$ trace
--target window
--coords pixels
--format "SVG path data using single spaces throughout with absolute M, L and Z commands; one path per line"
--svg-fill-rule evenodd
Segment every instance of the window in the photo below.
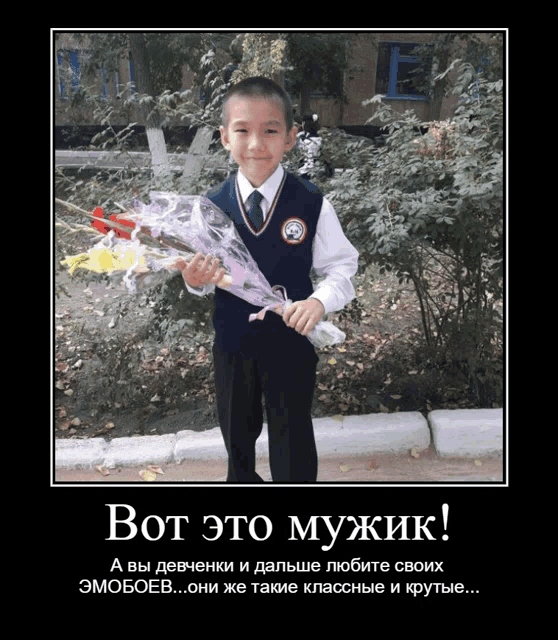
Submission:
M 87 70 L 93 54 L 86 49 L 74 50 L 62 50 L 57 51 L 56 58 L 56 76 L 58 87 L 58 94 L 62 100 L 66 100 L 73 94 L 79 93 L 80 89 L 98 92 L 100 98 L 108 99 L 111 94 L 111 77 L 114 81 L 114 95 L 118 94 L 119 80 L 118 72 L 111 73 L 103 66 L 99 67 L 98 76 Z M 84 74 L 88 74 L 86 79 Z
M 101 97 L 104 99 L 108 98 L 109 94 L 109 77 L 107 72 L 105 68 L 101 67 L 100 71 L 101 83 Z
M 410 99 L 425 99 L 424 95 L 418 88 L 418 83 L 423 75 L 419 73 L 419 64 L 418 57 L 412 54 L 417 45 L 413 43 L 389 43 L 383 42 L 379 44 L 376 83 L 376 93 L 384 95 L 389 98 Z
M 69 91 L 78 92 L 80 80 L 79 60 L 77 51 L 70 51 L 62 50 L 57 53 L 57 69 L 58 89 L 60 97 L 64 99 L 69 97 Z

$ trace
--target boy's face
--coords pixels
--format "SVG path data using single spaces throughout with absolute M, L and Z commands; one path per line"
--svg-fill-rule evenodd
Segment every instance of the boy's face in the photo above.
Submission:
M 227 127 L 220 126 L 221 141 L 224 147 L 229 150 L 242 172 L 254 187 L 259 187 L 271 176 L 280 162 L 284 153 L 293 147 L 296 139 L 296 128 L 287 131 L 284 115 L 279 100 L 268 100 L 264 98 L 233 96 L 227 104 Z

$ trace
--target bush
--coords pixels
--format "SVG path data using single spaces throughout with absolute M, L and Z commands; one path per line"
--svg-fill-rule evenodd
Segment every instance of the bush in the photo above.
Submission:
M 500 354 L 502 321 L 497 304 L 502 298 L 503 261 L 503 112 L 502 81 L 490 82 L 474 75 L 471 65 L 462 64 L 454 90 L 460 100 L 451 122 L 420 122 L 412 110 L 399 115 L 377 97 L 371 100 L 379 104 L 377 115 L 385 124 L 388 135 L 386 146 L 375 150 L 369 148 L 355 149 L 351 168 L 330 181 L 328 197 L 335 205 L 349 236 L 361 253 L 361 257 L 366 263 L 375 262 L 384 270 L 394 271 L 401 281 L 412 282 L 420 305 L 425 342 L 439 361 L 450 356 L 482 393 L 480 381 L 498 375 L 490 364 Z

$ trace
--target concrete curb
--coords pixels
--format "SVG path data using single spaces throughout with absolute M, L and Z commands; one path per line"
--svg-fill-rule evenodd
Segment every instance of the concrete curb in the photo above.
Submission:
M 503 409 L 479 409 L 475 410 L 442 410 L 430 412 L 426 418 L 419 412 L 386 413 L 318 419 L 313 420 L 317 446 L 319 455 L 340 454 L 366 455 L 372 453 L 404 453 L 415 447 L 420 450 L 433 445 L 438 455 L 452 457 L 501 457 L 503 453 Z M 55 440 L 55 467 L 61 469 L 86 469 L 101 465 L 109 469 L 124 466 L 177 463 L 187 460 L 224 459 L 226 455 L 219 427 L 204 432 L 184 431 L 167 435 L 117 438 L 109 441 L 102 438 Z M 256 452 L 258 456 L 267 456 L 267 432 L 264 424 L 264 430 L 257 443 Z
M 478 409 L 474 410 L 438 410 L 428 413 L 428 420 L 432 434 L 434 448 L 441 456 L 494 456 L 501 457 L 503 449 L 503 409 Z

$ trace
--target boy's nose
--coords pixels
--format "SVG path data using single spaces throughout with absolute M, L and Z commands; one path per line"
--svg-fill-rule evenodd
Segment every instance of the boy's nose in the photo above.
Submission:
M 249 142 L 249 148 L 252 149 L 261 149 L 265 147 L 264 138 L 257 134 L 255 134 L 250 137 Z

